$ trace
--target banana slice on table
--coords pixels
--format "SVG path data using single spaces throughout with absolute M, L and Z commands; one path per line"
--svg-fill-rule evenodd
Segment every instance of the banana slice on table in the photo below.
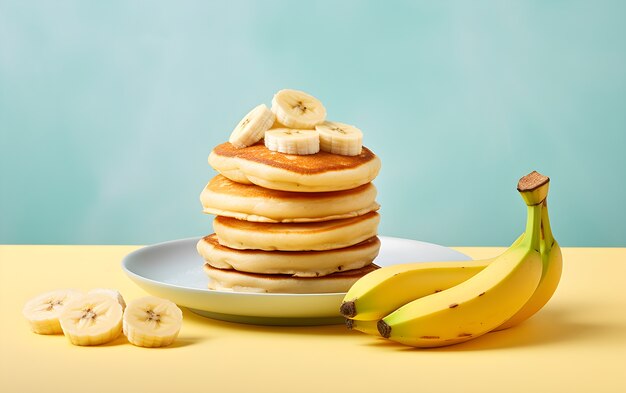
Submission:
M 144 347 L 160 347 L 170 345 L 176 338 L 182 325 L 182 311 L 172 302 L 168 300 L 156 297 L 148 296 L 130 302 L 125 310 L 123 320 L 123 330 L 129 341 L 134 345 Z
M 102 294 L 110 296 L 117 301 L 121 305 L 123 310 L 126 308 L 126 304 L 124 299 L 120 292 L 114 289 L 102 288 L 98 288 L 88 291 L 88 294 Z
M 317 153 L 320 149 L 320 144 L 319 133 L 315 130 L 306 130 L 286 128 L 279 129 L 273 129 L 265 132 L 265 145 L 269 150 L 288 154 L 303 155 L 308 155 Z
M 67 303 L 59 319 L 63 332 L 69 339 L 72 344 L 84 346 L 104 344 L 113 340 L 119 336 L 122 331 L 122 307 L 116 299 L 106 294 L 96 293 L 82 296 Z
M 57 290 L 44 293 L 28 301 L 23 308 L 23 315 L 28 321 L 32 331 L 38 334 L 59 334 L 63 332 L 59 321 L 59 318 L 66 304 L 73 299 L 83 296 L 82 292 L 70 289 Z
M 265 131 L 271 128 L 275 120 L 275 115 L 266 105 L 261 104 L 250 111 L 238 124 L 232 132 L 228 141 L 237 148 L 241 148 L 253 145 L 254 144 L 263 138 Z
M 306 93 L 296 90 L 284 89 L 275 94 L 272 101 L 272 110 L 276 116 L 276 120 L 287 127 L 298 129 L 312 129 L 317 125 L 323 122 L 326 117 L 326 110 L 322 103 L 316 98 Z
M 361 130 L 351 125 L 337 122 L 326 121 L 314 128 L 319 132 L 320 142 L 320 150 L 335 154 L 347 156 L 355 156 L 360 154 L 362 150 L 362 141 L 363 135 Z

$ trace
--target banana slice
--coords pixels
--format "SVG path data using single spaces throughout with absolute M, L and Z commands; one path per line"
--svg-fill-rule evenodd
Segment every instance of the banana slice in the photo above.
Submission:
M 23 315 L 28 321 L 32 331 L 38 334 L 59 334 L 63 332 L 59 321 L 59 318 L 66 304 L 73 299 L 80 297 L 84 294 L 76 290 L 68 289 L 64 290 L 57 290 L 44 293 L 28 301 L 23 308 Z
M 288 127 L 298 129 L 312 129 L 317 125 L 323 122 L 326 117 L 326 110 L 322 103 L 316 98 L 304 92 L 295 90 L 285 89 L 275 93 L 272 102 L 272 110 L 276 116 L 277 121 Z
M 265 132 L 265 145 L 269 150 L 288 154 L 303 155 L 308 155 L 317 153 L 320 149 L 320 142 L 319 133 L 314 130 L 306 130 L 286 128 L 279 129 L 273 129 Z
M 104 344 L 117 338 L 122 331 L 122 317 L 123 313 L 122 308 L 118 301 L 109 295 L 96 293 L 97 294 L 88 294 L 75 299 L 67 303 L 59 319 L 63 332 L 69 339 L 72 344 L 84 346 Z
M 129 341 L 134 345 L 144 347 L 160 347 L 170 345 L 176 338 L 182 325 L 182 311 L 172 302 L 168 300 L 156 297 L 148 296 L 130 302 L 125 310 L 123 318 L 123 330 Z
M 114 289 L 102 288 L 98 288 L 88 291 L 88 294 L 102 294 L 110 296 L 117 301 L 122 306 L 122 310 L 126 309 L 126 304 L 124 299 L 120 292 Z
M 238 124 L 232 132 L 228 141 L 237 148 L 241 148 L 253 145 L 254 144 L 263 138 L 265 131 L 271 128 L 275 120 L 275 115 L 266 105 L 261 104 L 250 111 Z
M 355 156 L 361 154 L 362 148 L 362 141 L 363 135 L 361 130 L 354 126 L 342 123 L 326 121 L 314 128 L 319 132 L 320 142 L 320 150 L 335 154 L 347 156 Z

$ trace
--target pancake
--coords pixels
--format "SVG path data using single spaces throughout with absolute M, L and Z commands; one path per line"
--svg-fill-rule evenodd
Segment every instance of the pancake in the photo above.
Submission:
M 241 272 L 290 275 L 298 277 L 316 277 L 323 276 L 337 272 L 358 269 L 370 264 L 378 254 L 380 246 L 379 238 L 374 237 L 350 247 L 325 251 L 271 251 L 249 250 L 237 250 L 220 245 L 214 233 L 201 239 L 197 244 L 197 250 L 207 263 L 213 267 L 221 269 L 234 269 Z
M 248 221 L 277 223 L 325 221 L 359 216 L 369 212 L 378 210 L 380 206 L 375 201 L 377 190 L 371 182 L 351 190 L 329 192 L 301 193 L 273 190 L 254 185 L 237 183 L 221 175 L 217 175 L 206 186 L 200 196 L 204 213 L 235 218 Z
M 248 147 L 238 149 L 229 143 L 223 143 L 214 148 L 208 159 L 209 164 L 224 176 L 236 182 L 247 184 L 255 184 L 269 189 L 300 192 L 321 192 L 336 191 L 352 189 L 372 181 L 377 175 L 381 167 L 380 159 L 367 148 L 363 146 L 362 153 L 356 156 L 342 156 L 321 151 L 311 155 L 292 155 L 271 151 L 266 148 L 262 140 L 256 144 Z
M 239 272 L 235 270 L 224 270 L 215 268 L 205 263 L 204 270 L 209 278 L 208 289 L 225 290 L 241 292 L 268 293 L 340 293 L 345 292 L 360 278 L 366 274 L 377 269 L 376 265 L 370 264 L 360 269 L 339 272 L 321 277 L 295 277 L 288 275 L 270 275 Z
M 377 235 L 377 229 L 380 219 L 379 213 L 371 212 L 361 216 L 339 220 L 307 223 L 264 223 L 244 221 L 228 217 L 218 216 L 213 222 L 213 228 L 220 244 L 227 247 L 237 249 L 249 249 L 271 251 L 275 250 L 286 251 L 318 251 L 329 250 L 351 246 Z

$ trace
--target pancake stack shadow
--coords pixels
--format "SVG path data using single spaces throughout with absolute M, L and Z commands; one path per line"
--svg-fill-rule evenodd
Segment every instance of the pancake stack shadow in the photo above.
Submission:
M 216 216 L 213 222 L 213 233 L 201 239 L 196 247 L 205 261 L 204 269 L 209 279 L 208 287 L 212 289 L 262 293 L 327 293 L 346 292 L 360 277 L 377 268 L 372 262 L 378 254 L 380 246 L 377 231 L 380 218 L 376 198 L 377 191 L 372 182 L 380 170 L 380 159 L 364 146 L 360 155 L 344 156 L 322 151 L 307 155 L 293 155 L 267 150 L 262 140 L 251 146 L 236 149 L 230 142 L 215 146 L 209 157 L 209 163 L 219 174 L 209 181 L 200 196 L 204 212 Z

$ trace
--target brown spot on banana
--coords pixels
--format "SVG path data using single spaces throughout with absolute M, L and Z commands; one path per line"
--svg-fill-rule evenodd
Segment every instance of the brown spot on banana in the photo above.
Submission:
M 484 292 L 482 292 L 477 296 L 479 297 L 483 296 L 486 292 L 482 291 Z
M 459 306 L 459 304 L 457 303 L 453 303 L 449 305 L 449 308 L 455 308 Z
M 440 336 L 432 335 L 424 335 L 419 337 L 421 338 L 419 339 L 440 339 Z

